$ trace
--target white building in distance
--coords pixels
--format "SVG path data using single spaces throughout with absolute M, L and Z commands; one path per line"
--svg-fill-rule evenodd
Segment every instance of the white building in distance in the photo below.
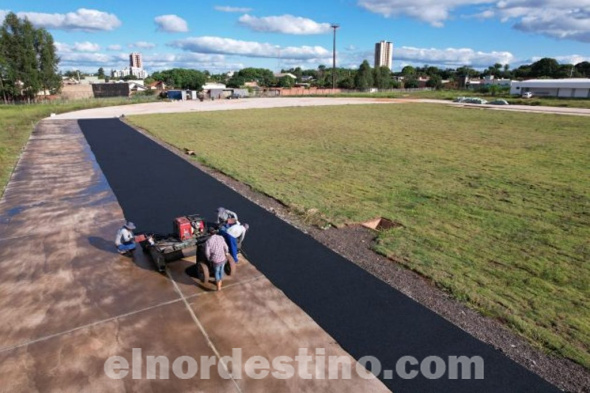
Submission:
M 572 78 L 570 79 L 534 79 L 522 81 L 512 81 L 510 87 L 510 94 L 519 95 L 529 92 L 533 94 L 533 96 L 548 96 L 567 98 L 590 98 L 590 79 L 586 78 Z
M 387 66 L 391 71 L 392 67 L 393 43 L 385 41 L 381 41 L 375 44 L 375 58 L 374 67 L 377 68 L 383 66 Z
M 144 79 L 148 77 L 148 73 L 143 68 L 143 62 L 141 53 L 134 53 L 129 54 L 129 67 L 127 67 L 122 70 L 112 70 L 110 75 L 114 78 L 122 78 L 131 75 L 139 79 Z

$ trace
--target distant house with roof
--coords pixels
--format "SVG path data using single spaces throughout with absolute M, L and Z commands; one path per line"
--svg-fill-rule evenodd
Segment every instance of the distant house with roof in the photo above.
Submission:
M 166 90 L 166 84 L 162 81 L 154 81 L 148 85 L 148 87 L 150 90 L 154 90 L 161 91 Z

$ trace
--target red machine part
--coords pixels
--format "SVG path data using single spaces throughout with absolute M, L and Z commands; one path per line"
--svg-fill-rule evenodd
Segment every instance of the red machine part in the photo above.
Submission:
M 196 228 L 194 229 L 197 229 L 198 233 L 203 233 L 205 229 L 204 221 L 203 220 L 199 220 L 196 225 Z
M 190 221 L 185 217 L 179 217 L 175 219 L 175 225 L 178 237 L 180 241 L 183 241 L 192 238 L 193 234 L 193 229 Z

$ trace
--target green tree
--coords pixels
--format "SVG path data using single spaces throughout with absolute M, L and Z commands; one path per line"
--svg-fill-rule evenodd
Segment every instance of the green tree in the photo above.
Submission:
M 476 70 L 470 67 L 466 66 L 462 66 L 462 67 L 457 68 L 456 72 L 458 77 L 476 77 L 480 75 L 480 73 Z
M 553 78 L 557 76 L 559 69 L 559 63 L 555 59 L 551 58 L 543 58 L 538 61 L 530 65 L 531 72 L 531 76 L 537 78 L 544 77 L 548 77 Z
M 512 76 L 510 70 L 510 65 L 508 64 L 504 64 L 503 68 L 502 77 L 505 78 L 510 79 Z
M 373 86 L 373 73 L 369 64 L 367 60 L 364 60 L 360 66 L 357 72 L 355 79 L 355 87 L 360 90 L 366 90 Z
M 261 68 L 256 68 L 248 67 L 250 68 L 245 68 L 234 74 L 232 78 L 238 81 L 243 81 L 242 85 L 246 82 L 257 82 L 259 86 L 268 87 L 275 86 L 277 82 L 272 71 L 267 69 Z M 229 87 L 230 82 L 234 85 L 237 83 L 231 81 L 227 83 Z
M 416 74 L 416 69 L 412 66 L 404 66 L 401 72 L 403 77 L 415 76 Z
M 210 74 L 208 77 L 208 81 L 214 82 L 217 83 L 227 83 L 227 82 L 229 79 L 228 75 L 224 73 L 220 73 L 222 74 Z
M 52 36 L 44 29 L 36 29 L 27 19 L 21 20 L 14 13 L 10 12 L 6 16 L 0 29 L 0 86 L 4 101 L 34 100 L 41 89 L 51 92 L 55 92 L 59 90 L 61 82 L 57 69 L 59 60 L 57 56 Z
M 354 89 L 355 87 L 355 72 L 349 72 L 341 78 L 340 78 L 338 83 L 338 87 L 344 89 Z
M 575 65 L 576 71 L 582 76 L 587 77 L 585 78 L 590 78 L 590 62 L 586 61 L 585 61 Z
M 419 83 L 417 79 L 414 77 L 407 77 L 409 78 L 405 78 L 403 82 L 404 88 L 408 89 L 413 88 L 417 88 L 419 87 Z
M 500 86 L 495 84 L 491 84 L 488 89 L 492 96 L 496 96 L 501 90 Z
M 503 65 L 499 63 L 495 63 L 494 65 L 490 67 L 491 75 L 495 75 L 493 76 L 498 77 L 501 75 L 502 66 Z
M 5 87 L 9 96 L 14 100 L 27 100 L 29 101 L 35 97 L 40 88 L 37 58 L 35 50 L 35 30 L 31 23 L 27 20 L 22 21 L 12 12 L 6 15 L 2 28 L 0 39 L 1 55 L 5 60 L 6 68 L 5 70 L 6 74 L 1 76 L 5 81 Z
M 577 71 L 574 65 L 572 64 L 560 64 L 558 69 L 554 75 L 554 77 L 559 78 L 568 78 L 573 77 L 573 78 L 582 76 L 577 72 Z
M 289 76 L 282 76 L 278 81 L 278 86 L 280 87 L 289 88 L 293 86 L 295 82 L 295 80 Z
M 387 89 L 392 88 L 392 81 L 393 81 L 390 69 L 386 66 L 382 66 L 374 69 L 374 81 L 373 86 L 379 89 Z
M 299 67 L 295 67 L 297 68 L 293 68 L 286 70 L 281 70 L 281 73 L 290 73 L 296 76 L 298 82 L 299 81 L 300 81 L 302 74 L 303 76 L 303 70 Z
M 245 85 L 246 81 L 243 77 L 239 76 L 238 73 L 234 73 L 234 75 L 228 80 L 227 85 L 228 87 L 237 88 L 243 87 Z
M 105 75 L 104 70 L 101 66 L 98 70 L 97 75 L 98 79 L 105 79 Z
M 528 78 L 534 76 L 532 75 L 531 66 L 529 65 L 522 65 L 517 68 L 518 69 L 513 70 L 513 77 L 520 79 L 523 79 Z
M 426 86 L 429 87 L 439 90 L 442 88 L 442 78 L 437 74 L 429 77 L 429 79 L 426 83 Z
M 61 78 L 58 71 L 59 56 L 57 56 L 53 38 L 49 32 L 42 28 L 36 31 L 36 40 L 35 47 L 38 59 L 39 75 L 40 82 L 43 89 L 44 93 L 48 92 L 51 94 L 55 94 L 59 92 L 61 88 Z
M 425 66 L 425 68 L 424 73 L 428 76 L 430 77 L 435 76 L 440 76 L 440 72 L 441 72 L 439 68 L 432 66 Z
M 173 86 L 178 89 L 182 89 L 201 90 L 207 79 L 205 73 L 197 70 L 176 68 L 175 69 L 167 70 L 153 73 L 151 77 L 156 81 L 161 81 L 169 86 Z

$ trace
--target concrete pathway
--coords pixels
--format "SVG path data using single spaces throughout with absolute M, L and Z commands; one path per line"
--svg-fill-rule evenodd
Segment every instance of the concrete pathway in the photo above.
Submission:
M 549 107 L 543 106 L 511 105 L 507 106 L 493 105 L 483 105 L 456 103 L 445 100 L 423 99 L 399 99 L 339 97 L 335 98 L 329 97 L 278 97 L 276 98 L 253 98 L 233 100 L 197 101 L 167 101 L 109 107 L 90 109 L 60 114 L 51 117 L 55 119 L 77 119 L 110 118 L 134 115 L 161 113 L 174 113 L 265 108 L 311 106 L 342 105 L 377 104 L 429 103 L 448 105 L 457 107 L 506 111 L 583 116 L 590 116 L 590 109 Z
M 297 363 L 293 363 L 295 378 L 282 379 L 273 377 L 259 378 L 255 363 L 245 363 L 254 355 L 271 362 L 279 356 L 294 358 L 305 348 L 311 356 L 318 349 L 321 356 L 338 356 L 344 363 L 357 364 L 332 338 L 245 259 L 239 263 L 237 275 L 227 278 L 222 292 L 213 292 L 213 283 L 203 285 L 189 275 L 194 263 L 190 259 L 173 262 L 165 275 L 156 272 L 144 254 L 138 251 L 133 260 L 116 254 L 113 244 L 114 234 L 124 220 L 123 213 L 76 121 L 42 121 L 34 131 L 17 166 L 0 204 L 0 392 L 276 392 L 280 391 L 325 392 L 387 392 L 387 388 L 377 379 L 366 380 L 353 372 L 350 379 L 328 380 L 329 372 L 343 372 L 347 368 L 336 363 L 322 371 L 322 362 L 317 361 L 320 378 L 307 379 L 298 376 Z M 148 366 L 148 356 L 167 357 L 168 367 L 159 368 Z M 172 365 L 188 356 L 196 360 L 198 369 L 190 369 L 190 359 L 176 369 Z M 304 364 L 301 376 L 316 372 L 315 363 Z M 115 365 L 114 371 L 121 379 L 110 378 L 105 371 L 105 364 Z M 234 349 L 240 349 L 243 355 L 232 359 Z M 201 361 L 205 356 L 212 365 L 208 368 Z M 104 363 L 114 356 L 121 356 L 113 363 Z M 153 370 L 155 379 L 148 377 L 148 370 Z M 236 377 L 230 379 L 227 369 Z
M 342 105 L 374 104 L 395 102 L 394 100 L 384 99 L 350 98 L 310 97 L 284 97 L 279 98 L 253 98 L 232 100 L 198 101 L 166 101 L 90 109 L 60 114 L 51 117 L 55 119 L 80 119 L 109 118 L 133 115 L 161 113 L 172 113 L 231 110 L 265 108 L 311 106 Z

